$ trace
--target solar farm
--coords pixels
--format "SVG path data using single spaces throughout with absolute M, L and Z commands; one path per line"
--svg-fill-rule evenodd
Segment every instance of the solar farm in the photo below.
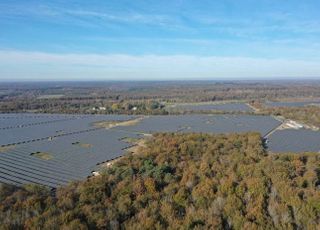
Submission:
M 141 133 L 172 132 L 192 132 L 215 133 L 224 133 L 245 132 L 254 131 L 259 132 L 262 136 L 266 135 L 277 127 L 281 124 L 281 122 L 269 116 L 241 115 L 202 115 L 199 114 L 195 115 L 181 115 L 159 116 L 151 116 L 147 117 L 140 122 L 134 126 L 130 126 L 126 127 L 126 131 Z M 123 127 L 117 127 L 117 130 Z
M 293 131 L 287 130 L 275 130 L 283 123 L 271 116 L 234 114 L 215 115 L 202 115 L 198 114 L 190 115 L 144 116 L 110 115 L 71 115 L 49 114 L 0 114 L 0 182 L 17 185 L 32 183 L 44 185 L 54 188 L 64 185 L 72 181 L 84 179 L 92 175 L 94 171 L 98 170 L 100 164 L 122 157 L 133 144 L 125 140 L 129 138 L 140 139 L 143 135 L 159 132 L 188 132 L 221 133 L 247 132 L 252 131 L 259 132 L 263 138 L 268 136 L 270 142 L 269 150 L 280 151 L 319 151 L 320 147 L 318 141 L 320 136 L 319 132 L 300 130 Z M 138 121 L 125 125 L 120 124 L 131 121 Z M 102 123 L 109 124 L 109 126 L 98 126 Z M 302 133 L 304 138 L 299 138 Z M 297 143 L 292 145 L 289 143 Z
M 203 103 L 195 104 L 197 103 L 183 104 L 179 104 L 173 105 L 169 108 L 172 110 L 187 111 L 215 111 L 234 112 L 253 112 L 253 109 L 245 103 L 237 102 L 233 102 L 229 103 Z

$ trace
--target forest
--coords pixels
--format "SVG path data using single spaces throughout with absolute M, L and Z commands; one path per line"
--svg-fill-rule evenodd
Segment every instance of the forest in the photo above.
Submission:
M 266 154 L 260 134 L 254 133 L 217 135 L 205 134 L 197 134 L 159 133 L 145 140 L 145 144 L 133 153 L 129 153 L 109 167 L 105 168 L 101 176 L 97 176 L 81 182 L 76 182 L 52 192 L 41 186 L 30 185 L 20 188 L 4 185 L 0 186 L 0 217 L 1 229 L 316 229 L 320 224 L 320 157 L 319 153 L 283 154 Z

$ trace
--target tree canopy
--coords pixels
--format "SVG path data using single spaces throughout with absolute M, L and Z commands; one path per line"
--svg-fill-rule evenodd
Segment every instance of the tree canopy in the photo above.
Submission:
M 220 135 L 198 134 L 170 134 L 155 134 L 137 153 L 129 154 L 106 169 L 102 175 L 58 189 L 55 194 L 41 187 L 30 185 L 20 188 L 9 186 L 0 186 L 0 223 L 4 229 L 120 229 L 274 229 L 316 229 L 320 222 L 320 155 L 316 153 L 292 154 L 266 154 L 259 134 L 255 133 Z

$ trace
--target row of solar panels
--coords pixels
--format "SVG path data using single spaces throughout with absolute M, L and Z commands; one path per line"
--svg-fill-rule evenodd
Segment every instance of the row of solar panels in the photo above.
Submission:
M 3 119 L 28 119 L 32 118 L 36 119 L 43 118 L 51 119 L 60 118 L 66 118 L 74 116 L 78 116 L 77 115 L 71 114 L 55 114 L 37 113 L 0 113 L 0 120 Z
M 22 124 L 21 122 L 17 121 L 13 122 L 10 120 L 5 120 L 5 122 L 1 121 L 0 131 L 2 129 L 25 128 L 23 127 L 25 127 L 37 125 L 49 124 L 62 121 L 66 121 L 72 119 L 76 119 L 74 118 L 67 118 L 65 119 L 54 120 L 46 121 L 48 120 L 33 122 L 25 122 Z

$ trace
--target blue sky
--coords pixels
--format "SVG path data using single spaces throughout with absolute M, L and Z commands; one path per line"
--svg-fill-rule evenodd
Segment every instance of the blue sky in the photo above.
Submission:
M 0 80 L 120 80 L 219 79 L 305 78 L 320 78 L 320 0 L 261 0 L 189 1 L 185 0 L 157 1 L 146 0 L 126 1 L 99 1 L 93 0 L 87 1 L 32 1 L 0 1 Z

